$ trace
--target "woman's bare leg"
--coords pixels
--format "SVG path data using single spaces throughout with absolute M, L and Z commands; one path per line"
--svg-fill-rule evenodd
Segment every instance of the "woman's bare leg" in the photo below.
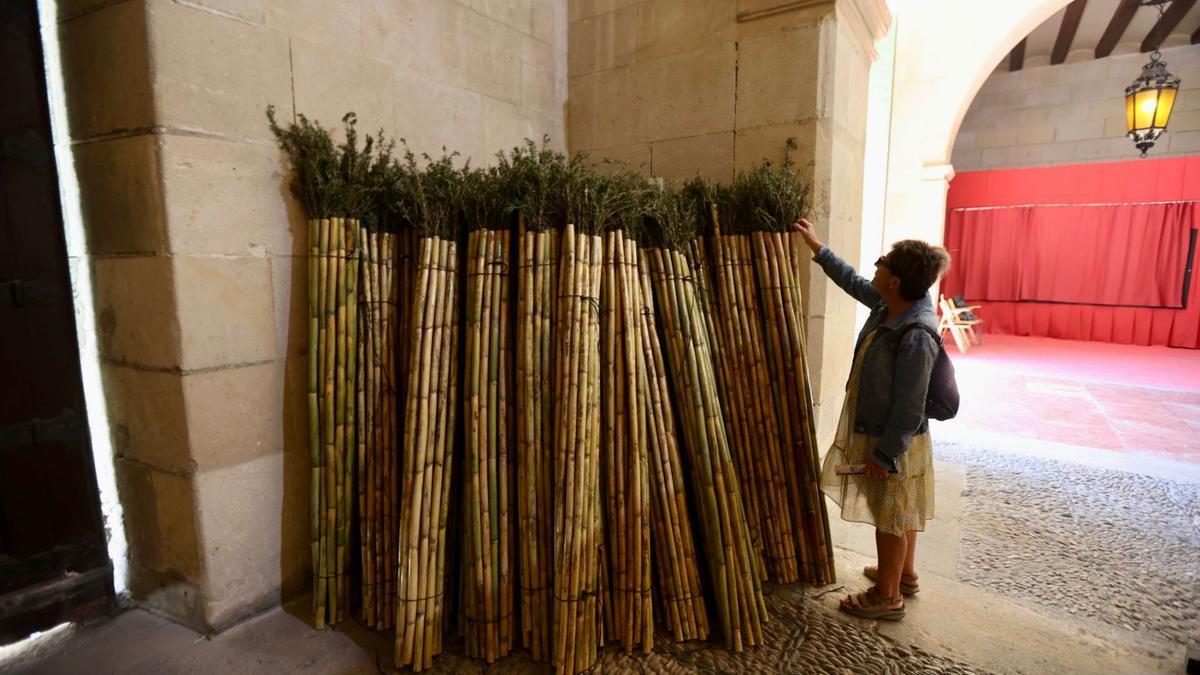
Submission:
M 879 571 L 876 583 L 877 593 L 886 598 L 899 598 L 900 594 L 899 586 L 900 577 L 905 568 L 908 545 L 908 537 L 904 535 L 893 535 L 876 530 L 876 539 Z
M 903 569 L 903 577 L 905 581 L 915 581 L 917 577 L 915 570 L 915 551 L 918 531 L 908 531 L 906 534 L 907 543 L 906 554 Z

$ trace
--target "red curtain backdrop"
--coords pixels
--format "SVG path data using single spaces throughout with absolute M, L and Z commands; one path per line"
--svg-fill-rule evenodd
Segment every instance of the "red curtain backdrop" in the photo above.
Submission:
M 1200 157 L 963 173 L 956 177 L 950 187 L 945 241 L 955 261 L 942 287 L 946 296 L 961 295 L 983 308 L 979 311 L 989 332 L 1132 344 L 1200 348 L 1200 250 L 1193 252 L 1187 307 L 1181 309 L 1191 234 L 1200 224 L 1200 173 Z

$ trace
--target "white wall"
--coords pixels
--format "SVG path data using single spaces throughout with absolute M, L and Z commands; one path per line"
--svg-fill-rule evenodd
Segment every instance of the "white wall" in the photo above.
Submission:
M 897 23 L 895 83 L 889 157 L 888 187 L 884 240 L 889 241 L 913 237 L 939 243 L 943 237 L 946 190 L 954 172 L 950 164 L 952 147 L 962 119 L 974 97 L 994 69 L 1019 41 L 1070 0 L 893 0 Z
M 861 244 L 857 266 L 860 271 L 869 276 L 873 263 L 891 242 L 884 242 L 884 216 L 887 186 L 888 155 L 894 81 L 896 27 L 894 22 L 887 36 L 876 45 L 879 57 L 871 66 L 868 88 L 868 109 L 865 154 Z M 869 313 L 869 308 L 857 304 L 857 327 L 861 329 Z

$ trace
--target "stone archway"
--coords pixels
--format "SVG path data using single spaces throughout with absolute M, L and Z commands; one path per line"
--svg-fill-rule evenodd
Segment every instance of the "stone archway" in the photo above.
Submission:
M 971 102 L 997 64 L 1027 34 L 1067 4 L 1070 0 L 1007 0 L 1003 2 L 964 2 L 960 0 L 893 0 L 897 29 L 894 84 L 883 239 L 886 243 L 905 238 L 918 238 L 940 243 L 943 236 L 946 193 L 954 172 L 950 159 L 955 137 Z

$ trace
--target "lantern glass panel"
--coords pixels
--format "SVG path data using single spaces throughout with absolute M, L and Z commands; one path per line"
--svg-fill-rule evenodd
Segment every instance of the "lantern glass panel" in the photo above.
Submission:
M 1177 89 L 1171 88 L 1165 88 L 1160 91 L 1154 123 L 1155 128 L 1166 128 L 1170 117 L 1177 93 Z
M 1135 107 L 1135 128 L 1139 130 L 1149 129 L 1153 123 L 1157 106 L 1158 91 L 1153 89 L 1136 92 Z

